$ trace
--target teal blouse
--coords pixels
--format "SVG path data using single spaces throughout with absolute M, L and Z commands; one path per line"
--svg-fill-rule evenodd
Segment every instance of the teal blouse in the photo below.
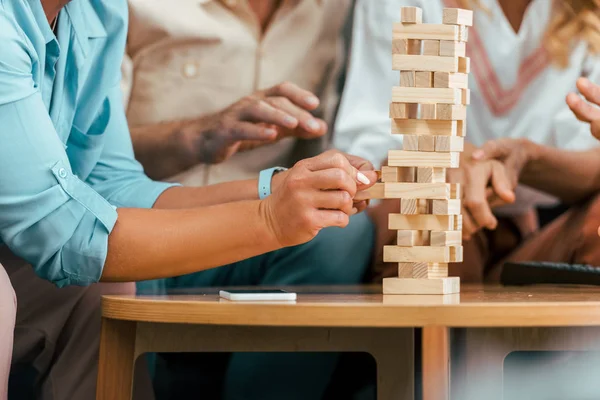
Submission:
M 49 25 L 39 0 L 0 0 L 0 240 L 16 254 L 32 264 L 38 275 L 60 286 L 92 284 L 100 279 L 107 254 L 108 237 L 118 218 L 118 207 L 151 208 L 159 195 L 172 185 L 153 181 L 146 177 L 140 164 L 135 160 L 120 91 L 120 67 L 125 48 L 128 15 L 126 0 L 72 0 L 60 13 L 55 35 Z

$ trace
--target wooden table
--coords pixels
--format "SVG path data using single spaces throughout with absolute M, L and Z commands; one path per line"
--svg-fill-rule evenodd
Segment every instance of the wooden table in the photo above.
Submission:
M 373 354 L 378 366 L 378 399 L 413 399 L 413 327 L 452 327 L 483 328 L 600 326 L 600 289 L 545 287 L 510 288 L 470 286 L 464 284 L 461 294 L 441 296 L 382 296 L 379 287 L 294 288 L 299 294 L 297 303 L 270 302 L 250 303 L 229 302 L 218 298 L 215 290 L 189 295 L 155 296 L 106 296 L 103 300 L 103 322 L 97 399 L 126 400 L 131 397 L 134 358 L 145 352 L 260 351 L 364 351 Z M 447 360 L 441 360 L 440 371 L 447 370 Z

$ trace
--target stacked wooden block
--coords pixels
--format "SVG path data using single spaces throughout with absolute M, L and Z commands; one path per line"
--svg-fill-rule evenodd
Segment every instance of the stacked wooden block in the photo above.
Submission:
M 385 279 L 383 285 L 384 294 L 446 294 L 460 292 L 460 278 L 448 278 L 448 263 L 462 262 L 462 227 L 460 186 L 446 183 L 446 169 L 458 167 L 460 153 L 463 149 L 466 129 L 466 107 L 469 103 L 468 77 L 470 62 L 466 55 L 466 41 L 473 17 L 471 11 L 458 9 L 444 9 L 443 24 L 422 24 L 422 9 L 414 7 L 404 7 L 401 13 L 401 22 L 393 26 L 393 70 L 400 70 L 400 85 L 393 88 L 390 112 L 392 134 L 403 134 L 403 150 L 393 150 L 389 152 L 388 166 L 382 169 L 382 183 L 374 190 L 382 192 L 379 197 L 401 199 L 400 214 L 389 215 L 389 229 L 397 231 L 397 245 L 384 247 L 384 261 L 398 263 L 398 277 Z

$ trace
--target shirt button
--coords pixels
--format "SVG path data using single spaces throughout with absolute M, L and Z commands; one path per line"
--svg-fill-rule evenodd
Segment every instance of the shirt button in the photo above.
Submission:
M 183 75 L 188 78 L 192 78 L 196 76 L 197 76 L 198 71 L 198 67 L 196 63 L 192 62 L 189 62 L 183 65 Z
M 67 172 L 64 168 L 60 168 L 58 171 L 58 173 L 59 177 L 64 179 L 65 178 L 67 177 Z

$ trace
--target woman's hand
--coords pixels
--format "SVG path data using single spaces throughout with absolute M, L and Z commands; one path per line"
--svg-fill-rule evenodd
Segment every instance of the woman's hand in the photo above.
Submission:
M 568 105 L 578 119 L 582 121 L 590 124 L 590 129 L 593 136 L 600 139 L 600 109 L 596 106 L 600 106 L 600 86 L 591 82 L 588 78 L 580 78 L 577 82 L 577 88 L 587 101 L 583 100 L 581 97 L 574 93 L 571 93 L 567 96 L 566 101 Z
M 468 240 L 478 231 L 484 228 L 495 229 L 498 221 L 492 212 L 492 208 L 498 205 L 499 201 L 510 203 L 514 201 L 514 194 L 508 171 L 501 161 L 492 159 L 477 161 L 470 159 L 462 159 L 460 168 L 448 170 L 448 181 L 452 183 L 460 183 L 462 188 L 463 222 L 463 239 Z
M 366 203 L 354 203 L 354 197 L 357 191 L 364 190 L 375 184 L 377 177 L 369 163 L 359 158 L 346 155 L 337 151 L 328 151 L 316 157 L 300 161 L 291 169 L 275 176 L 272 195 L 262 201 L 261 212 L 266 222 L 271 229 L 281 246 L 290 246 L 307 242 L 316 236 L 321 229 L 333 226 L 344 227 L 349 223 L 349 217 L 366 208 Z

